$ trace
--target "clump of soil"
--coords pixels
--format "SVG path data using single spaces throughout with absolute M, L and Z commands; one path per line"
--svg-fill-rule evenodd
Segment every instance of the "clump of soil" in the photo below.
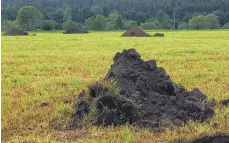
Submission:
M 226 100 L 221 100 L 220 103 L 221 104 L 225 106 L 228 106 L 229 104 L 229 99 L 224 99 Z
M 206 96 L 197 87 L 191 91 L 188 91 L 183 87 L 174 83 L 166 73 L 165 69 L 161 67 L 157 67 L 155 60 L 144 61 L 139 54 L 133 49 L 125 50 L 121 53 L 117 53 L 113 59 L 114 63 L 109 71 L 106 75 L 103 81 L 90 85 L 89 86 L 87 91 L 82 91 L 76 103 L 76 112 L 73 116 L 77 123 L 83 123 L 97 125 L 119 125 L 128 123 L 146 127 L 158 127 L 163 122 L 171 123 L 177 125 L 183 125 L 190 120 L 198 120 L 203 121 L 213 116 L 214 112 L 211 106 L 206 100 Z
M 162 33 L 156 33 L 152 36 L 157 37 L 164 37 L 164 34 Z
M 22 30 L 15 28 L 13 28 L 7 31 L 7 32 L 2 35 L 7 36 L 21 36 L 28 35 L 28 33 L 26 32 L 20 31 Z
M 127 95 L 120 95 L 114 85 L 110 84 L 111 85 L 107 86 L 102 83 L 97 83 L 89 86 L 89 92 L 87 95 L 85 91 L 82 91 L 77 102 L 77 111 L 75 115 L 74 114 L 75 119 L 82 119 L 82 117 L 86 117 L 82 120 L 86 121 L 86 124 L 103 125 L 107 126 L 108 125 L 119 125 L 124 124 L 128 122 L 132 124 L 133 123 L 137 121 L 138 115 L 137 106 L 133 101 L 132 97 L 127 97 Z
M 145 32 L 140 28 L 136 26 L 134 27 L 133 27 L 125 32 L 122 36 L 125 37 L 133 36 L 134 37 L 150 37 L 151 35 Z
M 205 136 L 190 142 L 179 142 L 182 143 L 229 143 L 229 135 L 215 135 L 213 136 Z M 178 143 L 177 141 L 176 143 Z
M 90 33 L 88 31 L 80 29 L 75 29 L 73 30 L 64 32 L 64 34 L 71 34 L 84 33 Z

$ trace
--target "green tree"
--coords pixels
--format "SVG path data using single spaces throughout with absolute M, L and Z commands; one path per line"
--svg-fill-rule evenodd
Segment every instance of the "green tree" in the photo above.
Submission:
M 112 22 L 111 21 L 107 21 L 105 24 L 105 30 L 117 30 L 117 29 L 116 25 Z
M 63 27 L 63 28 L 66 32 L 70 32 L 76 30 L 74 29 L 79 29 L 79 24 L 78 24 L 74 22 L 69 20 L 69 21 L 64 22 Z
M 190 19 L 189 24 L 191 29 L 211 29 L 218 28 L 220 27 L 219 20 L 217 16 L 213 14 L 210 14 L 205 16 L 203 15 L 195 16 Z
M 227 15 L 225 12 L 218 10 L 214 11 L 213 14 L 216 14 L 214 15 L 218 16 L 220 25 L 224 25 L 227 21 L 228 20 Z
M 2 31 L 6 31 L 10 29 L 15 28 L 20 29 L 20 27 L 17 21 L 5 21 L 1 23 L 1 27 Z
M 85 8 L 81 9 L 77 7 L 73 7 L 71 11 L 71 19 L 75 22 L 83 22 L 90 17 L 93 16 L 93 13 L 91 12 L 91 8 Z
M 229 23 L 225 23 L 227 24 L 223 24 L 225 25 L 220 28 L 222 29 L 229 29 Z
M 165 14 L 163 10 L 161 9 L 157 12 L 157 16 L 156 16 L 159 21 L 161 22 L 164 18 Z
M 118 14 L 118 13 L 114 11 L 115 12 L 110 13 L 108 16 L 106 24 L 106 29 L 115 30 L 124 28 L 123 27 L 123 22 L 121 18 L 120 14 Z
M 94 6 L 92 6 L 91 11 L 93 13 L 96 15 L 103 15 L 103 10 L 100 6 L 96 5 Z
M 30 6 L 27 6 L 20 8 L 17 16 L 17 20 L 19 24 L 22 28 L 27 30 L 31 30 L 35 29 L 40 26 L 42 21 L 43 17 L 42 13 L 35 8 L 36 7 Z
M 58 9 L 57 10 L 55 9 L 50 9 L 50 12 L 48 14 L 48 19 L 53 20 L 55 23 L 55 28 L 58 29 L 62 29 L 63 22 L 64 18 L 64 14 L 62 10 Z
M 64 4 L 63 15 L 63 21 L 66 21 L 71 20 L 71 9 L 69 5 L 68 4 Z
M 137 22 L 132 20 L 127 20 L 125 21 L 124 22 L 124 28 L 122 28 L 126 30 L 129 29 L 134 26 L 137 26 Z
M 139 26 L 141 22 L 145 22 L 147 20 L 146 15 L 145 13 L 141 12 L 137 12 L 133 20 L 137 21 L 137 23 Z
M 134 20 L 136 13 L 136 11 L 132 10 L 128 10 L 125 12 L 124 10 L 123 14 L 124 12 L 124 17 L 128 20 Z
M 118 29 L 123 29 L 124 24 L 122 20 L 120 14 L 116 20 L 116 22 Z
M 161 23 L 162 28 L 165 29 L 172 29 L 174 27 L 168 22 L 170 21 L 165 20 L 164 19 Z
M 112 13 L 119 13 L 122 19 L 128 20 L 132 20 L 137 21 L 138 25 L 147 21 L 151 18 L 153 18 L 153 21 L 158 20 L 165 27 L 169 28 L 171 23 L 173 26 L 175 21 L 175 27 L 179 24 L 187 22 L 194 16 L 200 15 L 204 13 L 204 15 L 210 14 L 214 14 L 218 17 L 220 25 L 222 26 L 226 23 L 229 23 L 229 0 L 189 0 L 140 0 L 142 1 L 136 0 L 64 0 L 12 0 L 2 0 L 2 22 L 7 21 L 14 21 L 17 15 L 19 8 L 28 5 L 32 5 L 40 10 L 44 15 L 44 19 L 52 20 L 55 21 L 55 28 L 62 28 L 63 21 L 71 20 L 77 22 L 84 23 L 87 18 L 98 15 L 102 15 L 106 17 Z M 169 16 L 169 21 L 164 19 Z M 113 25 L 110 21 L 107 25 Z M 204 27 L 206 27 L 206 23 L 203 23 Z
M 15 20 L 15 19 L 17 15 L 17 10 L 14 5 L 13 7 L 11 6 L 7 6 L 9 7 L 4 8 L 6 7 L 2 7 L 2 20 L 11 20 L 9 21 Z
M 213 29 L 220 28 L 219 20 L 218 16 L 217 16 L 214 14 L 210 14 L 206 16 L 205 17 L 208 24 L 208 29 Z
M 144 22 L 146 23 L 141 23 L 140 26 L 141 28 L 146 30 L 151 29 L 158 29 L 158 27 L 155 22 Z
M 54 28 L 54 24 L 53 20 L 44 20 L 42 23 L 42 30 L 53 30 Z
M 94 30 L 104 30 L 105 29 L 105 25 L 106 21 L 107 21 L 105 17 L 101 15 L 97 15 L 96 17 L 92 17 L 88 18 L 85 22 L 85 24 L 87 28 L 87 29 Z
M 162 10 L 159 10 L 157 13 L 157 19 L 160 23 L 160 29 L 171 29 L 172 27 L 171 22 L 170 24 L 171 21 L 170 16 Z
M 157 25 L 158 29 L 163 29 L 163 26 L 159 20 L 157 20 L 153 22 Z
M 199 19 L 200 16 L 196 16 L 192 17 L 189 21 L 189 24 L 191 29 L 197 29 L 198 30 L 199 29 L 200 19 L 199 21 L 200 17 Z
M 183 23 L 179 25 L 178 28 L 179 29 L 189 29 L 189 24 L 187 23 Z

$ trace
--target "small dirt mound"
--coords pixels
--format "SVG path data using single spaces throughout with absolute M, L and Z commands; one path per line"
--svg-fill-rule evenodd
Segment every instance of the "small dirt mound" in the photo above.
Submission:
M 26 32 L 20 31 L 22 30 L 15 28 L 13 28 L 7 31 L 7 32 L 2 35 L 7 36 L 21 36 L 28 35 L 28 33 Z
M 129 36 L 138 37 L 150 37 L 151 35 L 145 32 L 140 28 L 136 26 L 134 27 L 133 27 L 125 32 L 122 36 L 125 37 L 131 37 Z
M 155 37 L 164 37 L 164 34 L 162 33 L 156 33 L 152 36 Z
M 160 67 L 157 67 L 155 60 L 146 61 L 142 60 L 140 54 L 133 49 L 125 50 L 121 53 L 117 53 L 114 58 L 114 63 L 111 67 L 110 71 L 105 75 L 104 81 L 90 85 L 87 91 L 82 91 L 76 104 L 76 112 L 73 116 L 78 124 L 82 121 L 87 124 L 102 125 L 119 125 L 127 123 L 140 125 L 146 127 L 158 127 L 163 122 L 179 125 L 183 125 L 190 120 L 198 120 L 203 121 L 213 116 L 214 112 L 210 105 L 206 101 L 206 96 L 196 88 L 192 91 L 188 91 L 180 85 L 175 84 L 166 73 L 164 68 Z
M 74 29 L 74 30 L 63 32 L 65 34 L 75 34 L 82 33 L 80 34 L 86 33 L 90 33 L 88 31 L 80 29 Z

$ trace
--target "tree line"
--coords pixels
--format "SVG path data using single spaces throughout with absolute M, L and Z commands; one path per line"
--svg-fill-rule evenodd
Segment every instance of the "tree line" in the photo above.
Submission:
M 137 25 L 141 26 L 144 29 L 204 29 L 227 28 L 229 27 L 229 0 L 114 0 L 46 0 L 48 1 L 40 0 L 33 1 L 29 0 L 2 0 L 2 28 L 6 28 L 18 25 L 28 30 L 36 28 L 41 28 L 46 30 L 53 29 L 63 29 L 64 25 L 68 25 L 71 23 L 77 27 L 92 30 L 108 30 L 127 29 L 132 26 Z M 37 19 L 30 15 L 33 18 L 27 21 L 36 21 L 35 24 L 22 24 L 19 18 L 20 9 L 29 5 L 34 7 L 37 11 L 35 15 L 39 17 Z

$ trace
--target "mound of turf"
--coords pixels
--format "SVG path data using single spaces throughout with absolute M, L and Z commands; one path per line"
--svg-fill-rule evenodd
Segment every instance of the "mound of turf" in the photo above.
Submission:
M 22 30 L 15 28 L 13 28 L 7 31 L 7 32 L 2 35 L 7 36 L 21 36 L 28 35 L 28 33 L 26 32 L 20 31 Z
M 136 26 L 134 27 L 133 27 L 125 32 L 122 36 L 125 37 L 131 37 L 129 36 L 134 37 L 150 37 L 151 35 L 145 32 L 140 28 Z
M 76 110 L 74 117 L 77 123 L 83 123 L 97 125 L 119 125 L 128 123 L 146 127 L 157 127 L 164 121 L 178 125 L 183 125 L 190 120 L 198 120 L 203 121 L 213 116 L 214 112 L 210 105 L 205 101 L 207 97 L 196 88 L 191 91 L 188 91 L 180 85 L 175 84 L 166 73 L 164 68 L 160 67 L 157 67 L 155 60 L 146 61 L 142 60 L 140 54 L 133 49 L 125 50 L 121 53 L 117 53 L 113 59 L 114 63 L 109 71 L 106 75 L 103 81 L 90 85 L 87 91 L 84 91 L 80 94 L 76 104 Z
M 71 34 L 84 33 L 90 33 L 88 31 L 80 29 L 75 29 L 73 30 L 64 32 L 64 34 Z

